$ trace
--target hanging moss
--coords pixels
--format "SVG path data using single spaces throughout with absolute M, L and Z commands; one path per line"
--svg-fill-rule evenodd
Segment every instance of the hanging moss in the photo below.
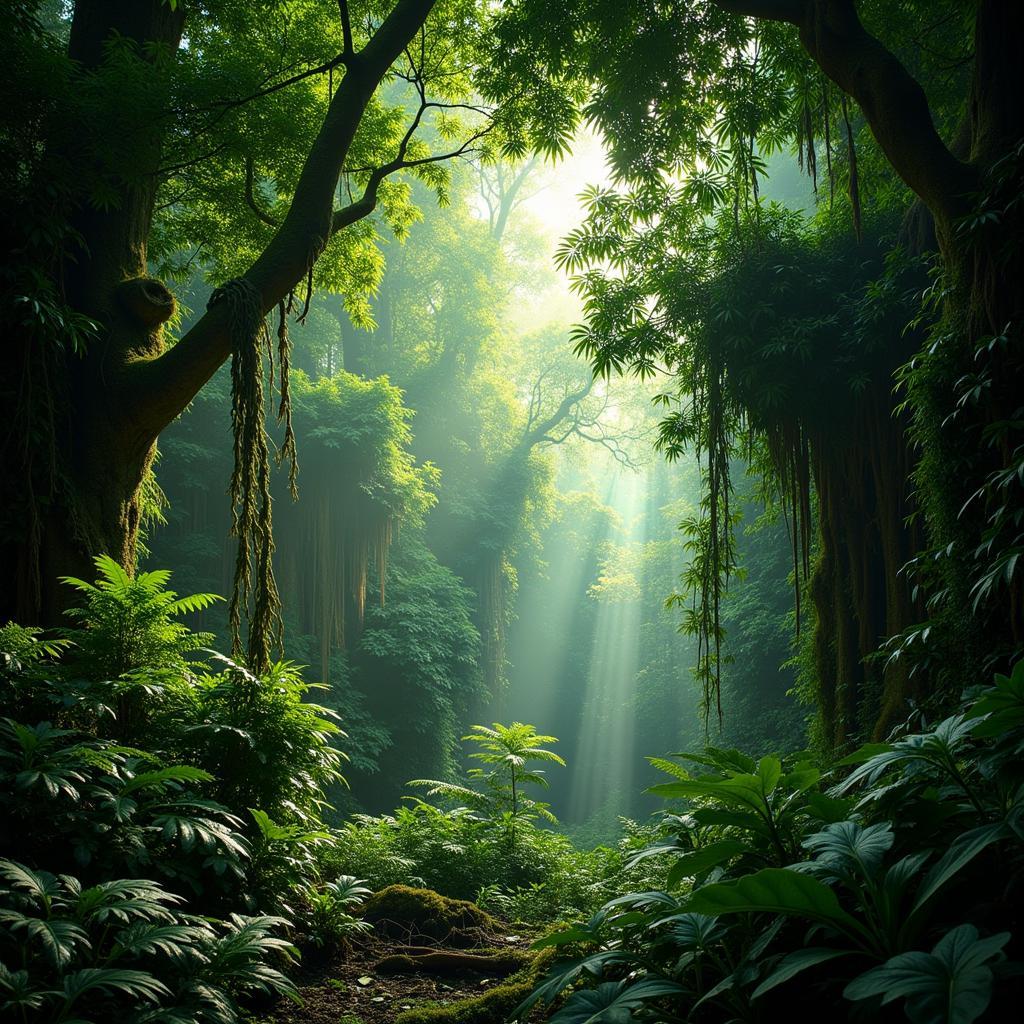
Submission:
M 406 447 L 411 438 L 401 393 L 383 378 L 367 382 L 347 372 L 313 381 L 298 371 L 293 384 L 296 423 L 305 440 L 303 499 L 283 512 L 279 560 L 290 609 L 295 611 L 297 629 L 318 639 L 321 679 L 328 681 L 331 654 L 342 647 L 350 647 L 360 634 L 364 620 L 370 571 L 376 569 L 378 603 L 386 601 L 387 556 L 400 522 L 416 525 L 434 500 L 429 488 L 434 479 L 433 470 L 417 468 Z
M 249 631 L 247 650 L 248 665 L 259 674 L 269 666 L 272 650 L 282 644 L 281 604 L 273 567 L 274 548 L 269 444 L 265 425 L 264 352 L 269 362 L 269 387 L 273 388 L 275 354 L 257 288 L 244 278 L 233 279 L 213 292 L 208 307 L 223 303 L 228 306 L 232 344 L 231 375 L 231 418 L 233 438 L 233 465 L 230 482 L 232 520 L 231 533 L 238 540 L 229 610 L 232 654 L 242 656 L 242 618 L 247 619 Z M 294 496 L 297 467 L 289 390 L 289 346 L 283 305 L 280 310 L 279 343 L 277 353 L 281 400 L 278 415 L 286 423 L 286 439 L 281 454 L 291 461 L 290 483 Z
M 347 373 L 312 381 L 302 370 L 288 371 L 287 405 L 275 429 L 273 412 L 263 410 L 269 425 L 264 436 L 268 458 L 276 442 L 278 460 L 289 462 L 295 434 L 303 438 L 302 494 L 298 502 L 289 500 L 292 472 L 269 473 L 269 497 L 274 500 L 273 537 L 261 534 L 259 522 L 250 537 L 271 545 L 274 586 L 288 612 L 288 629 L 309 640 L 320 657 L 305 655 L 327 682 L 332 657 L 359 638 L 370 575 L 376 570 L 376 601 L 386 600 L 387 554 L 401 523 L 416 526 L 432 503 L 436 473 L 431 467 L 417 467 L 408 449 L 412 438 L 401 392 L 384 378 L 366 381 Z M 171 501 L 168 527 L 154 533 L 154 556 L 171 564 L 198 589 L 229 593 L 241 548 L 224 542 L 230 530 L 229 508 L 219 497 L 232 468 L 217 439 L 224 427 L 234 378 L 221 373 L 198 395 L 191 410 L 165 433 L 159 478 Z M 258 471 L 251 479 L 254 511 L 258 520 L 262 504 Z M 245 605 L 237 602 L 237 629 L 243 628 Z M 250 560 L 250 584 L 257 585 L 256 560 Z M 283 341 L 279 325 L 278 360 Z
M 689 622 L 699 641 L 706 707 L 716 706 L 721 658 L 720 601 L 735 567 L 730 506 L 732 460 L 741 455 L 764 472 L 787 521 L 792 544 L 797 634 L 808 617 L 802 597 L 812 600 L 811 620 L 819 635 L 812 645 L 820 693 L 816 694 L 826 745 L 837 748 L 889 729 L 915 691 L 906 666 L 876 657 L 882 642 L 923 615 L 901 571 L 918 546 L 908 479 L 912 461 L 905 435 L 907 424 L 894 408 L 893 373 L 919 342 L 905 332 L 910 265 L 883 265 L 884 246 L 877 241 L 863 245 L 840 239 L 813 243 L 783 223 L 777 234 L 756 225 L 708 287 L 707 329 L 692 340 L 695 359 L 693 410 L 683 426 L 687 440 L 696 440 L 704 458 L 705 495 L 701 518 L 692 525 L 696 551 L 687 579 L 696 598 Z M 679 440 L 663 431 L 663 444 L 670 449 Z

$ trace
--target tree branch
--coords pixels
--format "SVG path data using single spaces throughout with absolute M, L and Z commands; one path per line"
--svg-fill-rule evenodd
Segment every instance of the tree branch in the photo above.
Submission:
M 270 242 L 244 276 L 259 292 L 264 313 L 275 307 L 306 274 L 324 248 L 334 228 L 333 201 L 344 162 L 364 112 L 378 84 L 427 19 L 436 0 L 399 0 L 363 49 L 346 62 L 347 69 L 304 163 L 290 208 Z M 230 354 L 231 336 L 225 303 L 212 306 L 175 346 L 156 358 L 138 360 L 128 368 L 129 397 L 126 411 L 142 443 L 148 443 L 182 410 Z
M 353 54 L 353 38 L 349 10 L 347 0 L 339 0 L 339 13 L 342 27 L 343 37 L 343 56 L 348 57 Z
M 900 178 L 929 206 L 936 218 L 947 223 L 964 211 L 965 196 L 977 186 L 975 170 L 952 154 L 936 131 L 925 92 L 896 56 L 865 28 L 857 14 L 854 0 L 713 0 L 720 8 L 740 15 L 787 22 L 797 26 L 802 46 L 828 76 L 859 104 L 878 143 Z
M 416 118 L 400 144 L 398 157 L 383 166 L 373 169 L 361 198 L 345 207 L 335 210 L 332 219 L 331 234 L 371 214 L 376 206 L 379 186 L 387 176 L 400 170 L 453 159 L 472 151 L 473 144 L 493 129 L 491 124 L 473 134 L 457 149 L 449 152 L 411 160 L 405 160 L 404 156 L 424 109 L 438 104 L 422 104 Z
M 590 394 L 595 382 L 594 378 L 590 377 L 582 387 L 565 395 L 555 410 L 550 416 L 539 422 L 531 429 L 525 432 L 519 444 L 519 448 L 528 449 L 545 441 L 547 434 L 564 420 L 574 406 Z
M 254 160 L 250 157 L 245 158 L 245 187 L 244 191 L 246 202 L 259 220 L 268 226 L 276 228 L 280 226 L 280 222 L 261 209 L 256 202 L 254 191 L 255 176 L 254 171 Z

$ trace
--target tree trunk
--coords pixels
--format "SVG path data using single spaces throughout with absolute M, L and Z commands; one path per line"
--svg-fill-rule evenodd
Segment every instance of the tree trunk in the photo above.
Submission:
M 844 439 L 829 435 L 814 439 L 814 477 L 820 529 L 819 555 L 809 590 L 815 613 L 815 633 L 812 646 L 824 740 L 834 749 L 842 750 L 859 741 L 884 734 L 906 714 L 907 701 L 916 697 L 920 678 L 912 678 L 904 661 L 889 664 L 872 658 L 883 641 L 925 617 L 921 601 L 915 600 L 902 569 L 920 547 L 919 531 L 910 520 L 913 507 L 909 477 L 911 458 L 905 436 L 906 416 L 894 416 L 890 375 L 882 370 L 858 405 L 856 416 Z
M 957 665 L 932 667 L 927 685 L 954 698 L 964 684 L 981 682 L 1012 655 L 1024 637 L 1021 611 L 1024 600 L 1024 559 L 1010 561 L 1014 549 L 1024 553 L 1024 530 L 1012 521 L 1024 504 L 1021 462 L 1024 451 L 1020 387 L 1024 365 L 1022 340 L 1024 258 L 1019 245 L 1024 219 L 1017 197 L 1024 192 L 1024 159 L 1017 150 L 1024 135 L 1024 64 L 1018 51 L 1024 27 L 1024 6 L 1002 0 L 977 0 L 972 85 L 957 145 L 947 145 L 937 132 L 925 93 L 895 55 L 860 22 L 855 0 L 714 0 L 720 7 L 747 16 L 795 24 L 805 50 L 829 78 L 856 100 L 889 164 L 932 213 L 944 277 L 943 312 L 911 375 L 913 430 L 922 456 L 913 474 L 930 552 L 925 556 L 938 566 L 939 617 L 947 634 L 944 647 L 958 659 Z M 896 717 L 910 691 L 905 684 L 887 685 L 875 734 Z M 996 217 L 970 231 L 964 227 L 984 194 Z M 986 596 L 977 586 L 994 559 L 1001 578 Z M 992 178 L 1003 161 L 1002 185 Z
M 3 538 L 0 565 L 18 582 L 0 597 L 0 622 L 12 617 L 49 624 L 57 621 L 68 600 L 68 591 L 58 583 L 58 575 L 93 576 L 92 556 L 104 552 L 133 568 L 141 514 L 140 488 L 154 456 L 156 435 L 138 428 L 123 415 L 127 403 L 125 367 L 129 361 L 159 353 L 163 347 L 162 326 L 174 313 L 174 298 L 161 282 L 146 278 L 146 246 L 152 220 L 162 142 L 161 128 L 151 123 L 135 125 L 117 141 L 126 166 L 140 169 L 123 188 L 118 204 L 103 208 L 84 200 L 72 214 L 70 225 L 78 240 L 56 271 L 68 304 L 99 326 L 83 355 L 55 359 L 37 351 L 39 339 L 14 339 L 22 349 L 14 362 L 25 372 L 45 367 L 46 376 L 29 395 L 29 402 L 55 405 L 52 465 L 55 487 L 38 521 L 38 544 L 15 534 Z M 183 24 L 182 4 L 175 11 L 163 0 L 111 0 L 77 5 L 69 39 L 69 54 L 83 83 L 98 71 L 105 44 L 114 33 L 139 45 L 139 59 L 152 65 L 152 50 L 145 54 L 143 44 L 156 44 L 172 52 L 179 46 Z M 62 152 L 55 148 L 53 160 L 81 160 L 81 152 Z M 64 125 L 56 137 L 75 140 L 75 132 Z
M 56 624 L 66 601 L 58 575 L 92 575 L 90 558 L 104 551 L 133 568 L 141 514 L 141 488 L 153 459 L 157 437 L 231 354 L 231 329 L 225 302 L 212 306 L 176 346 L 164 351 L 163 325 L 174 313 L 174 298 L 162 283 L 146 277 L 146 248 L 152 222 L 166 118 L 151 118 L 124 132 L 121 106 L 132 97 L 116 96 L 109 120 L 113 136 L 102 143 L 119 154 L 126 172 L 116 205 L 101 208 L 83 196 L 70 220 L 81 245 L 50 271 L 70 307 L 99 326 L 82 356 L 66 353 L 48 339 L 14 338 L 1 389 L 29 407 L 53 409 L 39 454 L 33 419 L 25 417 L 0 446 L 4 476 L 27 511 L 23 522 L 6 515 L 0 545 L 0 571 L 12 582 L 0 598 L 0 623 L 12 617 L 27 623 Z M 376 191 L 339 212 L 332 207 L 342 166 L 367 104 L 388 69 L 429 15 L 435 0 L 399 0 L 363 49 L 343 56 L 346 69 L 303 166 L 291 207 L 271 242 L 246 274 L 267 313 L 304 277 L 334 231 L 374 211 Z M 160 69 L 152 59 L 154 43 L 174 53 L 180 44 L 186 4 L 155 0 L 92 0 L 75 4 L 68 53 L 83 80 L 99 72 L 106 43 L 116 35 L 132 41 L 153 70 L 153 88 L 161 87 Z M 51 145 L 49 159 L 68 161 L 77 156 Z M 77 133 L 65 125 L 53 137 L 74 140 Z

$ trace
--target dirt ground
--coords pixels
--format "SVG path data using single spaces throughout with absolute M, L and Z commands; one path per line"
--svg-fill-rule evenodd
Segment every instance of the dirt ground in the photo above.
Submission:
M 304 953 L 302 968 L 295 980 L 303 999 L 302 1007 L 283 1000 L 259 1020 L 278 1024 L 391 1024 L 401 1012 L 431 1002 L 447 1004 L 478 996 L 507 980 L 466 971 L 445 976 L 423 973 L 388 974 L 375 969 L 385 957 L 403 954 L 409 948 L 405 944 L 370 935 L 354 939 L 349 950 L 326 958 L 317 958 L 314 951 Z M 498 940 L 510 949 L 527 949 L 530 937 L 510 932 Z

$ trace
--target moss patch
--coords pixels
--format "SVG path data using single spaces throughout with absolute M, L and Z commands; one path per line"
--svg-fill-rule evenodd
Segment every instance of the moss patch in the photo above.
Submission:
M 458 944 L 480 944 L 500 930 L 498 923 L 487 913 L 468 901 L 451 899 L 433 891 L 394 884 L 382 890 L 369 899 L 363 908 L 363 916 L 380 934 L 396 937 L 404 935 L 418 935 L 451 942 L 453 938 L 464 940 Z
M 395 1019 L 395 1024 L 503 1024 L 514 1009 L 530 995 L 536 984 L 540 973 L 554 958 L 554 950 L 546 950 L 533 958 L 532 963 L 511 978 L 504 984 L 496 987 L 479 996 L 448 1004 L 434 1004 L 415 1008 L 399 1014 Z

